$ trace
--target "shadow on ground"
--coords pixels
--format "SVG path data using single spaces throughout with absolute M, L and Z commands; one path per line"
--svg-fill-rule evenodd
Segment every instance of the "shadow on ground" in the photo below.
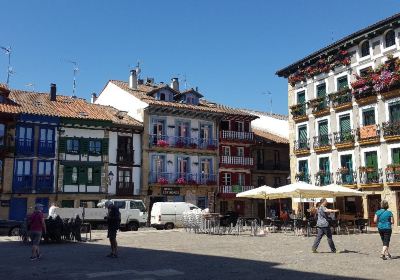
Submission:
M 237 258 L 220 257 L 158 250 L 138 249 L 127 247 L 119 248 L 119 258 L 113 259 L 105 257 L 109 250 L 109 245 L 90 243 L 78 243 L 48 244 L 42 246 L 43 258 L 38 261 L 29 261 L 30 247 L 14 241 L 14 242 L 0 242 L 0 275 L 7 275 L 7 280 L 20 279 L 55 279 L 59 280 L 66 279 L 70 280 L 95 279 L 141 280 L 196 279 L 262 279 L 329 280 L 366 279 L 364 278 L 344 277 L 284 269 L 280 268 L 279 263 L 255 261 Z

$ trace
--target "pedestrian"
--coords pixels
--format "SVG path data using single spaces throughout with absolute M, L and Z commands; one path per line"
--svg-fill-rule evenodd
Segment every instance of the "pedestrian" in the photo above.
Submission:
M 323 197 L 320 201 L 320 205 L 317 211 L 317 236 L 312 247 L 312 251 L 313 253 L 317 253 L 317 249 L 323 236 L 326 235 L 328 240 L 328 243 L 330 247 L 332 253 L 336 253 L 336 250 L 335 245 L 332 238 L 332 233 L 330 228 L 328 214 L 340 211 L 335 209 L 336 210 L 326 208 L 328 201 L 324 198 Z
M 46 227 L 43 214 L 42 211 L 42 205 L 38 204 L 37 204 L 34 209 L 34 210 L 33 214 L 29 217 L 29 226 L 30 234 L 32 245 L 32 251 L 31 260 L 35 260 L 40 259 L 42 255 L 41 254 L 39 248 L 40 242 L 42 237 L 42 233 L 46 234 Z
M 383 245 L 382 251 L 380 257 L 384 260 L 388 259 L 386 258 L 391 258 L 391 254 L 389 252 L 389 245 L 392 232 L 392 225 L 394 222 L 393 214 L 392 212 L 388 210 L 389 206 L 387 201 L 382 199 L 381 204 L 381 209 L 376 212 L 374 218 L 374 222 L 378 224 L 378 229 Z
M 107 236 L 109 239 L 111 247 L 111 253 L 106 257 L 116 258 L 118 257 L 117 252 L 117 242 L 116 238 L 117 232 L 119 228 L 121 220 L 121 215 L 119 210 L 115 205 L 110 202 L 107 206 L 108 210 L 107 222 L 108 226 L 108 232 Z
M 56 209 L 58 208 L 56 203 L 54 201 L 51 205 L 51 207 L 49 209 L 49 214 L 48 216 L 53 218 L 54 219 L 55 219 L 57 215 L 56 213 Z

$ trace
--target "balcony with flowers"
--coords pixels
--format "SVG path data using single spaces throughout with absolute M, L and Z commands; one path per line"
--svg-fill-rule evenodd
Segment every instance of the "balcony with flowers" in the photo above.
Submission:
M 319 170 L 315 175 L 315 184 L 318 186 L 325 186 L 330 184 L 333 183 L 333 174 L 324 170 Z
M 294 143 L 294 154 L 299 155 L 305 155 L 310 153 L 310 143 L 309 138 L 305 138 L 307 139 L 303 139 L 295 140 Z
M 159 135 L 149 135 L 149 145 L 151 148 L 160 149 L 160 150 L 174 148 L 172 149 L 193 150 L 215 152 L 216 152 L 218 148 L 218 143 L 217 139 L 211 139 L 196 138 L 175 136 Z
M 339 149 L 346 149 L 353 148 L 355 143 L 355 137 L 356 131 L 354 130 L 344 130 L 346 131 L 336 132 L 334 134 L 334 143 L 336 148 Z
M 295 122 L 299 122 L 308 120 L 307 109 L 307 103 L 300 103 L 302 104 L 297 104 L 290 107 L 290 111 Z
M 351 85 L 353 90 L 352 92 L 356 102 L 360 105 L 368 104 L 376 102 L 377 98 L 377 94 L 374 90 L 373 83 L 373 78 L 372 78 L 374 74 L 371 69 L 371 71 L 362 76 L 356 74 L 355 77 L 355 81 L 351 82 Z
M 336 183 L 347 187 L 354 188 L 356 187 L 357 183 L 357 172 L 353 170 L 346 167 L 342 167 L 338 169 L 336 173 Z
M 330 114 L 329 101 L 328 97 L 324 96 L 323 96 L 309 101 L 309 106 L 311 109 L 312 113 L 315 117 L 319 117 Z
M 311 183 L 311 175 L 307 174 L 309 173 L 301 172 L 299 172 L 295 174 L 295 179 L 296 181 L 300 181 L 308 183 Z
M 367 166 L 363 166 L 359 168 L 359 178 L 361 186 L 362 187 L 383 187 L 383 173 L 381 168 L 371 167 Z
M 361 146 L 378 144 L 380 141 L 380 126 L 376 124 L 371 124 L 373 125 L 369 125 L 361 127 L 357 129 L 358 142 Z
M 149 184 L 160 185 L 188 186 L 198 186 L 202 185 L 213 186 L 217 185 L 217 174 L 193 173 L 185 173 L 179 172 L 175 173 L 161 172 L 150 172 L 149 177 Z
M 382 123 L 382 129 L 383 137 L 387 142 L 394 141 L 399 141 L 400 139 L 400 122 L 396 121 L 396 122 L 389 121 L 387 122 Z
M 316 153 L 327 152 L 331 150 L 332 146 L 332 135 L 330 134 L 323 134 L 321 135 L 315 136 L 313 139 L 313 146 L 314 150 Z
M 400 187 L 400 164 L 390 164 L 386 166 L 385 170 L 385 174 L 387 185 L 391 187 Z
M 345 110 L 352 108 L 352 92 L 350 88 L 346 87 L 336 92 L 329 94 L 329 100 L 330 100 L 332 104 L 332 108 L 336 111 L 340 111 Z

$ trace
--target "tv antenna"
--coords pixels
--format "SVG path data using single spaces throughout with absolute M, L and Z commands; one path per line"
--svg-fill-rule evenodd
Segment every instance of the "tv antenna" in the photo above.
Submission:
M 75 98 L 76 96 L 76 77 L 77 73 L 79 70 L 78 66 L 77 68 L 77 63 L 76 61 L 68 60 L 65 62 L 71 63 L 73 66 L 73 86 L 72 97 Z
M 262 92 L 263 95 L 269 95 L 270 97 L 270 114 L 272 114 L 272 93 L 269 91 L 265 91 L 267 92 Z
M 11 66 L 11 46 L 8 47 L 0 46 L 1 49 L 4 50 L 6 55 L 8 55 L 8 61 L 7 74 L 7 78 L 6 82 L 7 86 L 9 85 L 10 77 L 14 73 Z

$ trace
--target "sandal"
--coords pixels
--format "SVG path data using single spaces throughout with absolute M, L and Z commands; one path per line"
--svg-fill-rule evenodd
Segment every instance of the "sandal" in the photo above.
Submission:
M 386 260 L 387 259 L 385 255 L 383 254 L 382 253 L 380 257 L 382 260 Z
M 391 254 L 388 253 L 387 256 L 387 258 L 391 259 L 392 258 Z

